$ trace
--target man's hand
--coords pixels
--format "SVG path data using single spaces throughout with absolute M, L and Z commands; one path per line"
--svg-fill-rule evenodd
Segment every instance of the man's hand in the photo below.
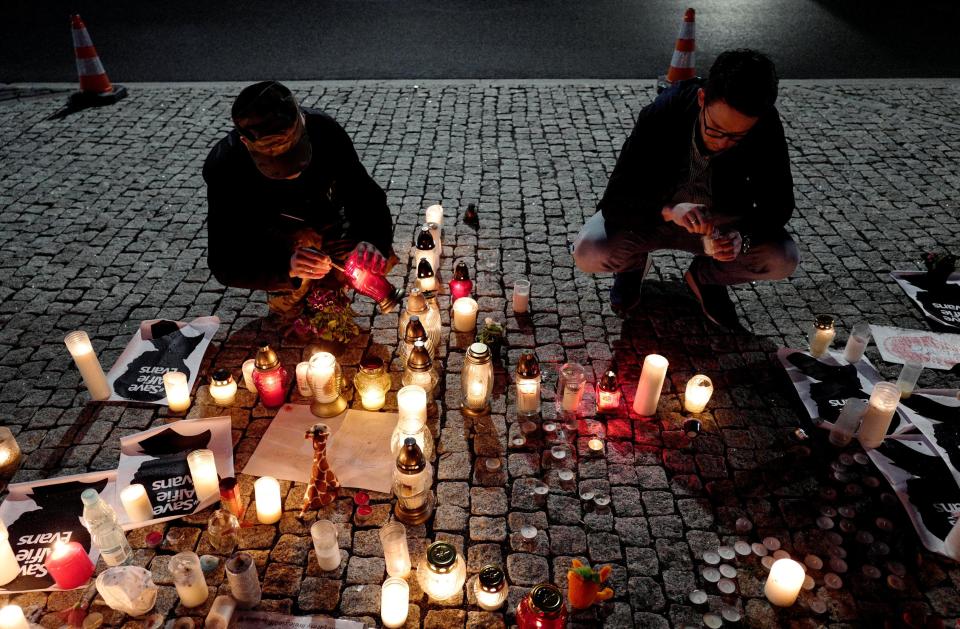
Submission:
M 296 249 L 290 260 L 290 269 L 289 273 L 290 277 L 298 277 L 304 279 L 321 279 L 327 275 L 332 267 L 330 258 L 315 251 L 308 248 L 301 247 Z
M 358 266 L 364 270 L 383 275 L 386 271 L 387 260 L 374 245 L 368 242 L 361 241 L 350 254 L 349 258 L 355 258 Z
M 710 233 L 713 228 L 713 224 L 707 212 L 705 205 L 689 203 L 679 203 L 672 207 L 666 206 L 662 209 L 662 215 L 665 221 L 671 221 L 691 233 L 704 235 Z
M 743 244 L 743 240 L 739 231 L 732 231 L 722 234 L 714 240 L 715 251 L 712 257 L 717 260 L 723 262 L 730 262 L 735 260 L 740 255 Z

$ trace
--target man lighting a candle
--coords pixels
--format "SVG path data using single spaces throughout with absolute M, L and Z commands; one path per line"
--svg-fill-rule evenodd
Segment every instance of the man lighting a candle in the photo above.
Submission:
M 333 286 L 345 284 L 342 274 L 331 274 L 332 262 L 342 265 L 351 257 L 367 270 L 383 274 L 395 257 L 392 252 L 392 221 L 384 192 L 363 167 L 347 133 L 333 118 L 316 109 L 301 108 L 289 89 L 277 81 L 263 81 L 242 89 L 231 110 L 234 128 L 212 148 L 202 169 L 208 192 L 208 263 L 213 274 L 223 285 L 269 291 L 270 309 L 283 315 L 297 315 L 312 282 L 322 281 Z
M 642 280 L 650 267 L 649 253 L 662 249 L 684 250 L 696 255 L 684 278 L 709 320 L 726 329 L 742 329 L 726 286 L 758 280 L 777 280 L 791 276 L 799 261 L 798 248 L 784 228 L 795 206 L 792 177 L 783 129 L 775 106 L 778 82 L 773 62 L 761 53 L 746 49 L 723 52 L 715 61 L 706 80 L 694 79 L 677 83 L 640 112 L 634 130 L 624 144 L 596 214 L 582 228 L 572 249 L 577 266 L 586 273 L 614 272 L 611 306 L 625 316 L 639 304 Z

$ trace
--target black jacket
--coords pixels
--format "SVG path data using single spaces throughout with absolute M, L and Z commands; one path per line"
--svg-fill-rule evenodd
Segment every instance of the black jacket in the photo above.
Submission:
M 328 238 L 371 242 L 387 257 L 392 250 L 392 220 L 383 191 L 369 175 L 360 161 L 348 135 L 333 118 L 317 110 L 305 109 L 306 129 L 312 143 L 312 160 L 296 180 L 273 180 L 259 173 L 235 128 L 212 148 L 202 169 L 208 192 L 208 263 L 213 274 L 223 285 L 264 290 L 280 290 L 294 288 L 300 282 L 289 277 L 289 262 L 293 252 L 294 233 L 308 226 Z M 302 218 L 302 222 L 282 215 Z
M 676 189 L 686 181 L 689 169 L 691 135 L 699 115 L 697 91 L 702 84 L 698 79 L 680 83 L 662 93 L 639 113 L 634 130 L 625 142 L 600 204 L 608 233 L 624 230 L 642 231 L 647 227 L 662 221 L 661 210 L 671 199 Z M 791 217 L 795 204 L 787 147 L 779 115 L 775 109 L 762 117 L 742 141 L 711 159 L 713 206 L 712 213 L 738 218 L 731 223 L 742 232 L 756 238 L 780 230 Z

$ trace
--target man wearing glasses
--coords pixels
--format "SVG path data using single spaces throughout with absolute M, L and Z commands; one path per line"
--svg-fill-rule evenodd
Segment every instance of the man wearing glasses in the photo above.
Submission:
M 393 228 L 384 192 L 365 170 L 348 135 L 334 119 L 318 110 L 301 108 L 288 88 L 275 81 L 265 81 L 243 88 L 232 106 L 233 129 L 211 149 L 202 172 L 208 188 L 208 263 L 213 274 L 223 285 L 270 291 L 270 308 L 283 314 L 295 313 L 311 281 L 338 282 L 330 273 L 332 261 L 340 263 L 355 255 L 363 267 L 383 273 L 392 254 Z
M 784 228 L 795 206 L 787 147 L 779 115 L 774 106 L 777 95 L 778 81 L 773 63 L 764 55 L 751 49 L 722 52 L 713 65 L 707 80 L 693 79 L 673 86 L 640 112 L 634 130 L 624 144 L 596 214 L 587 221 L 574 243 L 573 254 L 578 268 L 587 273 L 612 272 L 611 306 L 624 317 L 639 304 L 641 283 L 651 264 L 648 253 L 665 248 L 692 252 L 695 257 L 684 278 L 709 320 L 725 329 L 742 330 L 726 286 L 758 280 L 777 280 L 791 276 L 799 261 L 798 248 Z

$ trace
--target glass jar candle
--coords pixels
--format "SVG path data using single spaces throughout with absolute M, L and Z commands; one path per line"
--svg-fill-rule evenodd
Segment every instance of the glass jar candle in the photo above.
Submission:
M 203 573 L 198 555 L 191 551 L 177 553 L 170 559 L 168 567 L 171 574 L 182 606 L 189 608 L 196 607 L 205 603 L 209 595 L 207 584 Z
M 455 300 L 464 297 L 470 297 L 473 289 L 473 283 L 470 277 L 468 268 L 465 262 L 459 261 L 455 267 L 453 277 L 449 283 L 451 299 Z
M 408 320 L 402 341 L 399 347 L 399 356 L 405 365 L 416 342 L 420 341 L 429 347 L 429 338 L 426 331 L 418 315 L 412 315 Z
M 219 480 L 214 453 L 208 449 L 199 449 L 189 453 L 187 457 L 188 466 L 193 484 L 197 494 L 197 498 L 202 502 L 219 495 Z
M 417 570 L 417 579 L 423 591 L 431 598 L 438 601 L 448 599 L 458 593 L 464 585 L 466 577 L 466 565 L 463 558 L 450 543 L 442 541 L 436 541 L 428 547 L 424 556 L 419 562 Z
M 162 379 L 165 391 L 167 404 L 171 412 L 184 412 L 188 410 L 191 402 L 190 391 L 186 374 L 178 371 L 169 371 L 163 374 Z
M 398 421 L 391 438 L 391 450 L 394 455 L 398 455 L 406 439 L 411 437 L 426 457 L 432 459 L 434 447 L 432 434 L 426 426 L 427 413 L 426 406 L 427 396 L 425 391 L 417 385 L 408 385 L 401 388 L 397 393 L 398 413 Z
M 355 291 L 373 299 L 382 313 L 388 313 L 393 311 L 403 298 L 403 291 L 394 287 L 385 277 L 372 271 L 364 269 L 356 255 L 350 255 L 344 266 L 344 274 L 348 282 Z
M 379 532 L 379 536 L 383 550 L 387 574 L 392 577 L 406 578 L 411 569 L 411 564 L 405 526 L 397 521 L 390 521 L 382 526 Z
M 874 385 L 867 408 L 863 415 L 858 436 L 859 441 L 864 448 L 876 448 L 880 446 L 884 439 L 897 409 L 900 398 L 900 390 L 895 384 L 887 382 L 879 382 Z
M 391 380 L 385 369 L 383 360 L 379 357 L 367 355 L 363 358 L 360 364 L 360 370 L 354 378 L 354 385 L 361 399 L 361 403 L 364 409 L 370 411 L 380 410 L 385 404 L 386 395 L 391 385 Z
M 434 367 L 428 350 L 423 342 L 418 340 L 414 344 L 413 348 L 407 359 L 405 368 L 402 378 L 402 385 L 407 386 L 415 385 L 421 387 L 430 398 L 439 380 L 439 375 Z
M 231 594 L 241 608 L 249 608 L 254 607 L 260 603 L 262 593 L 256 566 L 253 558 L 250 554 L 243 552 L 238 552 L 225 562 L 225 570 Z
M 517 412 L 519 416 L 527 417 L 539 414 L 541 405 L 541 370 L 534 351 L 525 351 L 519 356 L 515 377 L 515 381 L 517 397 Z
M 810 333 L 809 342 L 809 351 L 812 356 L 818 358 L 827 353 L 834 339 L 836 333 L 834 325 L 834 317 L 826 314 L 821 314 L 816 316 L 813 328 Z
M 337 526 L 329 520 L 318 520 L 311 527 L 310 531 L 314 549 L 320 570 L 325 571 L 335 570 L 340 566 L 341 560 Z
M 684 407 L 687 412 L 694 413 L 701 413 L 705 408 L 712 395 L 714 389 L 712 381 L 709 377 L 699 374 L 692 377 L 687 383 L 685 390 Z
M 417 273 L 418 285 L 421 290 L 426 293 L 431 293 L 436 291 L 437 287 L 437 281 L 433 267 L 429 259 L 425 258 L 420 258 L 417 267 Z
M 112 395 L 105 375 L 86 332 L 79 330 L 68 333 L 64 340 L 66 346 L 71 355 L 89 393 L 93 400 L 106 400 Z
M 468 297 L 462 297 L 455 300 L 452 307 L 452 318 L 451 322 L 452 328 L 455 332 L 471 332 L 476 329 L 477 317 L 479 306 L 475 299 Z
M 234 477 L 229 477 L 219 480 L 219 490 L 221 503 L 222 507 L 234 515 L 238 520 L 243 518 L 244 511 L 239 492 L 237 488 L 237 479 Z
M 415 439 L 408 437 L 399 452 L 394 470 L 393 487 L 397 500 L 395 511 L 396 518 L 405 524 L 416 525 L 424 523 L 433 512 L 433 504 L 431 488 L 432 482 L 432 467 L 423 454 Z
M 478 606 L 487 611 L 494 611 L 500 608 L 506 600 L 509 590 L 504 573 L 498 566 L 488 565 L 481 569 L 474 584 L 474 591 Z
M 586 379 L 583 367 L 576 363 L 566 363 L 560 368 L 557 389 L 556 401 L 558 413 L 574 414 L 578 412 L 584 391 Z
M 232 552 L 236 547 L 239 541 L 240 527 L 239 521 L 235 515 L 225 509 L 216 509 L 207 522 L 207 531 L 210 544 L 218 553 L 225 554 Z
M 844 353 L 844 357 L 847 362 L 852 363 L 859 361 L 862 357 L 871 337 L 872 331 L 869 323 L 861 322 L 854 326 L 848 338 Z
M 10 582 L 20 574 L 20 566 L 13 552 L 9 539 L 9 533 L 5 524 L 0 520 L 0 585 L 4 585 Z
M 267 345 L 262 345 L 258 351 L 254 364 L 253 381 L 264 406 L 268 408 L 278 408 L 284 403 L 286 396 L 286 389 L 288 381 L 288 375 L 285 369 L 281 364 L 277 354 Z
M 516 613 L 516 621 L 518 629 L 565 629 L 568 614 L 561 590 L 551 583 L 543 583 L 533 587 L 526 597 L 522 598 L 518 605 Z
M 430 303 L 419 288 L 412 288 L 407 298 L 406 305 L 399 318 L 398 339 L 401 343 L 405 341 L 409 322 L 412 316 L 417 316 L 427 336 L 425 340 L 429 352 L 433 358 L 439 346 L 442 332 L 442 323 L 439 310 L 431 307 Z M 401 348 L 401 357 L 405 360 L 411 348 Z
M 340 414 L 346 410 L 347 404 L 341 394 L 342 384 L 342 372 L 333 354 L 326 352 L 319 352 L 310 358 L 309 367 L 310 383 L 314 398 L 311 407 L 311 412 L 318 417 L 332 417 Z
M 237 384 L 228 370 L 224 369 L 219 369 L 213 372 L 209 389 L 210 395 L 219 406 L 229 406 L 233 404 L 235 400 L 237 391 Z
M 621 397 L 621 393 L 619 389 L 616 372 L 612 370 L 607 370 L 598 381 L 596 398 L 597 408 L 598 412 L 609 412 L 618 410 L 620 405 Z
M 430 225 L 426 222 L 418 230 L 415 242 L 415 258 L 414 262 L 418 269 L 421 260 L 427 259 L 435 276 L 439 272 L 440 266 L 440 250 L 437 246 Z M 432 288 L 427 290 L 436 290 L 436 288 Z
M 0 478 L 9 478 L 15 473 L 19 466 L 22 454 L 18 442 L 10 429 L 4 426 L 0 426 Z
M 486 412 L 489 408 L 489 403 L 493 388 L 494 380 L 492 361 L 489 348 L 484 343 L 472 343 L 466 352 L 461 374 L 461 384 L 464 397 L 461 410 L 476 414 Z
M 389 629 L 404 627 L 409 611 L 409 585 L 403 578 L 391 577 L 384 581 L 381 587 L 380 615 L 383 626 Z

